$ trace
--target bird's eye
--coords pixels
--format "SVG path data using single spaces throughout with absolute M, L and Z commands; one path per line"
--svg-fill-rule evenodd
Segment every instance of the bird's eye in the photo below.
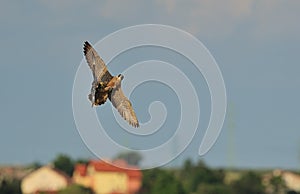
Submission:
M 118 77 L 121 77 L 123 75 L 119 74 Z

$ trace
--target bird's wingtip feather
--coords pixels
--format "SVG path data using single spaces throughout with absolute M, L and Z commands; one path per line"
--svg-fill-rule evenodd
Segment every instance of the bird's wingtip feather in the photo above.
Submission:
M 86 41 L 85 40 L 83 49 L 84 51 L 85 56 L 86 55 L 89 49 L 92 47 L 88 41 Z

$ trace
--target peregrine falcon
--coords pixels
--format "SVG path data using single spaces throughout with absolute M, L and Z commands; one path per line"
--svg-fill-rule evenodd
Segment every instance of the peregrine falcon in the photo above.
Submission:
M 92 71 L 93 77 L 94 79 L 92 85 L 91 92 L 88 97 L 92 104 L 92 106 L 96 106 L 104 104 L 108 98 L 116 109 L 117 109 L 120 114 L 128 123 L 134 127 L 139 127 L 139 123 L 136 116 L 131 103 L 128 99 L 124 94 L 121 88 L 121 81 L 123 80 L 124 76 L 120 74 L 117 76 L 112 76 L 109 72 L 104 62 L 93 47 L 86 41 L 83 48 L 85 57 L 89 66 Z

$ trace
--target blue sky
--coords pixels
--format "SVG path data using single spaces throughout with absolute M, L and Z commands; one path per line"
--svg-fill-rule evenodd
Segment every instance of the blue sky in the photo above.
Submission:
M 222 133 L 216 144 L 203 159 L 211 166 L 223 166 L 272 168 L 276 167 L 300 169 L 300 129 L 299 125 L 300 105 L 300 80 L 299 76 L 300 26 L 297 21 L 300 17 L 300 0 L 243 0 L 227 0 L 223 1 L 211 0 L 198 1 L 194 0 L 182 1 L 177 0 L 153 1 L 126 0 L 98 1 L 69 0 L 63 1 L 45 1 L 47 0 L 24 2 L 2 0 L 0 8 L 1 40 L 0 54 L 1 58 L 0 71 L 1 104 L 0 115 L 0 164 L 19 164 L 37 161 L 45 163 L 50 161 L 59 153 L 65 153 L 75 158 L 92 156 L 82 141 L 76 129 L 72 113 L 72 88 L 76 71 L 83 57 L 82 44 L 86 40 L 94 43 L 116 30 L 133 25 L 148 23 L 156 23 L 170 25 L 180 28 L 192 34 L 205 44 L 215 58 L 222 72 L 226 86 L 228 101 L 228 112 Z M 197 151 L 200 142 L 193 141 L 184 154 L 178 158 L 178 163 L 188 157 L 198 160 Z M 132 52 L 122 58 L 127 61 L 131 61 L 130 57 L 138 59 L 139 53 Z M 117 74 L 117 63 L 121 61 L 122 57 L 112 64 L 111 70 Z M 145 58 L 150 58 L 145 51 L 140 51 Z M 146 121 L 147 115 L 142 113 L 141 117 Z M 155 51 L 150 51 L 151 55 L 155 55 Z M 105 105 L 106 112 L 110 105 Z M 176 119 L 176 114 L 169 117 Z

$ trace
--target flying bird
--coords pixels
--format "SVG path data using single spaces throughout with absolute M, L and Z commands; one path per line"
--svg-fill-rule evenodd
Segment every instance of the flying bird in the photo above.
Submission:
M 124 76 L 120 74 L 117 76 L 112 76 L 107 69 L 106 65 L 102 59 L 91 45 L 90 43 L 86 41 L 83 48 L 85 57 L 87 62 L 89 66 L 92 71 L 93 77 L 94 79 L 92 83 L 91 92 L 88 96 L 88 99 L 92 102 L 92 107 L 104 104 L 108 98 L 116 109 L 117 109 L 120 114 L 128 123 L 134 127 L 139 127 L 139 123 L 137 119 L 136 115 L 129 100 L 124 94 L 121 88 L 121 83 L 124 77 Z

